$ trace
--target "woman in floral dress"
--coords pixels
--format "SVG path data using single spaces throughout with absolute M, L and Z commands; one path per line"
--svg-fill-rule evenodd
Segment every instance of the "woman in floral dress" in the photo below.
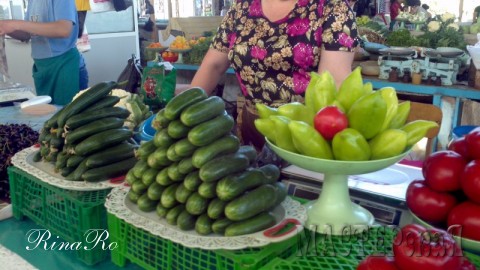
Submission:
M 275 107 L 295 101 L 302 101 L 307 86 L 310 80 L 310 72 L 315 71 L 320 73 L 327 70 L 331 72 L 338 86 L 350 72 L 354 55 L 353 51 L 357 44 L 357 28 L 354 15 L 346 0 L 236 0 L 225 16 L 212 43 L 211 47 L 192 81 L 191 86 L 198 86 L 211 93 L 229 66 L 233 67 L 245 101 L 244 109 L 239 112 L 236 125 L 240 127 L 238 135 L 244 144 L 252 144 L 261 150 L 265 140 L 256 130 L 252 121 L 257 117 L 254 104 L 261 103 Z

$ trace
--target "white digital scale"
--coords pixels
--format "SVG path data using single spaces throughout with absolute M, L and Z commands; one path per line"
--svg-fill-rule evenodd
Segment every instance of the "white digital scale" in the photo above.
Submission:
M 405 198 L 407 187 L 414 180 L 419 179 L 423 179 L 421 168 L 399 164 L 395 164 L 391 166 L 376 172 L 366 174 L 349 176 L 348 184 L 350 193 L 350 197 L 353 202 L 358 204 L 370 211 L 375 218 L 376 222 L 386 225 L 402 226 L 413 222 L 413 218 L 406 205 Z M 286 184 L 289 195 L 304 199 L 313 200 L 317 199 L 322 187 L 323 174 L 314 172 L 291 165 L 282 169 L 282 181 Z

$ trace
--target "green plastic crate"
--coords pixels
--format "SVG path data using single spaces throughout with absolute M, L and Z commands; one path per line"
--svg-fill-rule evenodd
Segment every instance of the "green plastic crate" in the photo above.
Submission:
M 282 242 L 270 244 L 266 246 L 258 248 L 250 248 L 239 250 L 204 250 L 196 248 L 189 248 L 166 239 L 153 235 L 146 231 L 130 224 L 112 214 L 108 213 L 108 226 L 110 235 L 109 240 L 118 244 L 118 248 L 112 250 L 111 255 L 113 263 L 123 268 L 129 261 L 140 266 L 145 269 L 157 269 L 168 270 L 173 269 L 178 270 L 182 269 L 211 270 L 220 269 L 225 270 L 229 269 L 236 270 L 256 270 L 265 265 L 275 258 L 288 258 L 297 252 L 297 239 L 293 237 Z
M 259 269 L 264 270 L 309 270 L 313 269 L 332 270 L 355 270 L 360 261 L 371 254 L 376 254 L 393 256 L 392 244 L 397 231 L 387 227 L 370 228 L 366 233 L 353 236 L 328 236 L 316 234 L 308 235 L 304 234 L 304 236 L 310 236 L 302 239 L 300 244 L 302 248 L 298 250 L 297 254 L 293 255 L 288 258 L 278 258 Z M 465 252 L 465 254 L 476 267 L 480 270 L 480 256 Z
M 85 238 L 85 233 L 91 229 L 107 230 L 106 210 L 104 206 L 105 200 L 111 189 L 92 191 L 75 191 L 67 190 L 56 187 L 44 182 L 16 167 L 10 166 L 8 170 L 11 194 L 12 208 L 14 217 L 18 219 L 29 218 L 39 225 L 49 230 L 52 235 L 56 235 L 62 238 L 69 243 L 77 242 L 81 242 L 83 247 L 76 251 L 77 257 L 87 265 L 93 265 L 107 259 L 109 253 L 108 249 L 104 250 L 98 245 L 93 248 L 93 243 L 89 244 Z

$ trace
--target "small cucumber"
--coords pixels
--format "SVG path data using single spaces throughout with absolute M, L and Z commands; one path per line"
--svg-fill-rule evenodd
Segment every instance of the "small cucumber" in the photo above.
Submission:
M 185 178 L 185 175 L 180 173 L 178 170 L 178 163 L 173 163 L 168 167 L 167 172 L 168 175 L 171 180 L 176 182 L 181 181 Z
M 132 169 L 133 173 L 133 174 L 137 179 L 141 179 L 142 176 L 145 170 L 148 169 L 148 165 L 147 162 L 143 161 L 144 160 L 139 160 L 134 166 Z
M 208 206 L 208 199 L 203 198 L 197 191 L 189 196 L 185 205 L 186 205 L 186 209 L 190 214 L 195 215 L 200 215 L 204 213 L 206 213 Z
M 218 219 L 224 216 L 224 210 L 227 203 L 228 202 L 223 201 L 218 198 L 214 198 L 209 204 L 207 210 L 208 217 L 212 218 L 213 219 Z
M 197 218 L 195 225 L 195 230 L 198 234 L 203 235 L 207 235 L 211 233 L 212 233 L 212 227 L 214 220 L 210 218 L 205 214 L 203 214 Z
M 156 150 L 157 148 L 154 143 L 153 141 L 148 141 L 141 143 L 140 146 L 135 153 L 136 157 L 143 160 L 147 160 L 148 156 Z
M 175 197 L 176 189 L 178 188 L 179 184 L 175 183 L 167 187 L 162 194 L 161 198 L 160 200 L 163 206 L 167 208 L 170 208 L 178 204 L 178 202 Z
M 186 188 L 191 191 L 196 191 L 202 182 L 199 176 L 199 174 L 198 170 L 196 170 L 189 173 L 185 176 L 184 181 L 183 183 Z
M 175 149 L 174 145 L 171 145 L 167 150 L 167 158 L 171 161 L 176 162 L 181 160 L 182 158 L 181 156 L 177 155 L 176 151 L 175 153 Z
M 185 206 L 181 204 L 172 208 L 167 212 L 166 219 L 167 223 L 171 225 L 177 225 L 177 221 L 178 217 L 180 214 L 185 208 Z
M 169 210 L 170 209 L 166 208 L 159 202 L 156 207 L 156 213 L 159 217 L 164 218 L 165 218 Z
M 127 195 L 130 201 L 136 204 L 141 195 L 136 193 L 132 190 L 131 189 L 129 190 Z
M 216 196 L 216 188 L 217 182 L 203 182 L 198 188 L 198 193 L 203 197 L 207 199 L 215 198 Z
M 229 237 L 230 236 L 236 236 L 254 233 L 260 231 L 264 230 L 276 224 L 275 217 L 272 213 L 267 212 L 263 212 L 251 218 L 241 221 L 230 224 L 225 230 L 225 236 Z
M 221 156 L 211 160 L 206 163 L 201 167 L 199 171 L 199 175 L 202 180 L 206 182 L 213 182 L 218 180 L 230 174 L 237 173 L 243 171 L 249 167 L 250 163 L 248 158 L 244 155 L 235 153 Z
M 159 169 L 172 163 L 173 162 L 169 160 L 167 156 L 167 148 L 158 148 L 150 154 L 147 159 L 148 166 Z
M 143 183 L 147 186 L 149 186 L 156 181 L 156 177 L 159 171 L 157 169 L 153 168 L 148 168 L 143 174 L 141 179 Z
M 192 127 L 201 123 L 207 121 L 216 117 L 223 113 L 225 110 L 225 102 L 220 97 L 216 96 L 211 96 L 190 106 L 182 111 L 180 116 L 180 120 L 187 126 Z
M 195 227 L 196 222 L 197 218 L 196 216 L 191 214 L 187 211 L 184 209 L 179 215 L 177 218 L 177 225 L 181 230 L 186 231 L 194 229 Z
M 160 148 L 167 148 L 175 142 L 176 140 L 169 135 L 168 134 L 168 129 L 163 129 L 158 131 L 157 131 L 154 136 L 153 141 L 155 145 L 156 146 Z
M 147 193 L 148 197 L 152 200 L 159 201 L 163 192 L 166 188 L 167 187 L 162 186 L 155 182 L 153 182 L 148 188 Z
M 270 209 L 275 205 L 277 198 L 276 191 L 277 193 L 277 188 L 273 185 L 268 184 L 264 184 L 249 192 L 244 194 L 241 196 L 228 203 L 225 208 L 225 214 L 228 219 L 235 221 L 239 221 L 247 219 L 252 217 L 260 213 Z
M 150 212 L 154 211 L 158 202 L 159 201 L 153 200 L 151 200 L 146 193 L 139 197 L 137 201 L 137 205 L 140 210 L 144 212 Z
M 192 162 L 192 157 L 185 157 L 187 158 L 183 158 L 178 164 L 177 168 L 179 172 L 180 173 L 185 175 L 196 169 L 193 165 Z
M 174 144 L 174 149 L 176 154 L 181 157 L 190 157 L 194 153 L 197 148 L 198 147 L 192 144 L 191 144 L 187 137 L 178 141 Z
M 234 121 L 232 117 L 225 112 L 217 117 L 208 121 L 202 123 L 192 128 L 188 133 L 188 140 L 193 144 L 197 146 L 204 146 L 212 143 L 230 132 L 234 125 Z
M 186 203 L 186 202 L 188 198 L 193 192 L 189 190 L 185 187 L 183 183 L 181 183 L 176 190 L 175 195 L 176 200 L 181 203 Z
M 140 179 L 134 176 L 133 172 L 133 168 L 131 169 L 127 172 L 127 173 L 125 177 L 125 182 L 129 185 L 131 186 L 134 182 L 140 180 Z
M 156 178 L 156 182 L 161 185 L 164 186 L 169 186 L 174 182 L 168 175 L 168 167 L 164 167 L 166 168 L 161 169 L 159 173 L 157 174 Z
M 168 127 L 170 120 L 165 117 L 165 108 L 163 108 L 159 111 L 158 111 L 154 118 L 152 122 L 152 127 L 157 131 Z
M 164 116 L 170 120 L 174 120 L 178 118 L 183 110 L 191 105 L 196 103 L 209 97 L 204 90 L 200 88 L 196 87 L 195 88 L 191 88 L 177 95 L 170 100 L 165 107 Z
M 244 145 L 240 146 L 237 152 L 238 153 L 244 154 L 249 159 L 251 164 L 255 162 L 257 158 L 257 152 L 253 146 L 249 145 Z
M 192 163 L 196 168 L 200 168 L 202 166 L 207 162 L 212 159 L 221 155 L 227 154 L 234 153 L 239 149 L 240 143 L 237 137 L 233 135 L 229 134 L 208 145 L 199 148 L 193 153 L 192 158 Z
M 131 188 L 135 193 L 140 194 L 144 194 L 147 190 L 148 188 L 140 179 L 132 184 Z
M 227 218 L 221 218 L 223 219 L 219 219 L 213 222 L 212 227 L 213 232 L 217 234 L 224 235 L 226 228 L 230 225 L 235 223 Z
M 188 134 L 191 128 L 185 125 L 179 120 L 174 120 L 168 125 L 167 132 L 169 136 L 175 139 L 178 139 L 185 138 Z

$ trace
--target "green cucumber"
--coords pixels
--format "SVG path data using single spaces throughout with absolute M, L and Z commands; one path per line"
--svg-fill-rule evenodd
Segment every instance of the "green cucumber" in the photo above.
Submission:
M 159 169 L 172 163 L 173 162 L 169 160 L 167 156 L 167 148 L 158 148 L 150 154 L 147 159 L 148 166 Z
M 67 161 L 69 157 L 69 154 L 62 152 L 60 152 L 57 157 L 57 159 L 55 165 L 55 170 L 58 171 L 67 166 Z M 38 150 L 36 153 L 40 154 Z M 42 157 L 39 154 L 40 158 Z
M 226 227 L 224 235 L 228 237 L 235 236 L 250 234 L 260 231 L 264 230 L 271 227 L 276 224 L 275 216 L 271 213 L 267 212 L 264 212 L 245 220 L 233 223 Z
M 148 168 L 143 174 L 141 179 L 143 183 L 147 186 L 149 186 L 156 181 L 156 177 L 159 171 L 157 169 L 153 168 Z
M 184 211 L 185 207 L 184 205 L 180 204 L 168 210 L 167 214 L 166 215 L 166 220 L 168 224 L 173 225 L 177 225 L 177 220 L 179 215 Z
M 194 87 L 187 90 L 175 96 L 169 101 L 165 107 L 164 116 L 170 120 L 174 120 L 178 118 L 183 110 L 191 105 L 196 103 L 209 97 L 204 90 L 198 87 Z
M 33 159 L 33 161 L 36 162 L 40 162 L 42 158 L 41 152 L 39 151 L 38 151 L 34 154 Z M 57 169 L 60 169 L 66 166 L 66 165 L 64 166 Z M 58 158 L 57 161 L 58 163 Z
M 59 128 L 63 128 L 70 117 L 75 115 L 79 113 L 83 110 L 87 108 L 91 105 L 95 103 L 110 93 L 112 89 L 116 86 L 116 82 L 110 81 L 108 82 L 102 82 L 95 85 L 91 87 L 81 95 L 71 102 L 65 106 L 65 108 L 62 112 L 57 119 L 57 124 Z
M 204 146 L 212 143 L 230 132 L 234 125 L 234 121 L 232 117 L 226 113 L 220 115 L 215 118 L 202 123 L 194 127 L 189 131 L 187 136 L 189 141 L 193 144 L 197 146 Z
M 192 157 L 185 157 L 187 158 L 183 158 L 178 164 L 177 168 L 179 172 L 180 173 L 184 175 L 188 174 L 189 173 L 196 169 L 193 165 L 192 162 Z
M 105 108 L 94 111 L 88 112 L 84 112 L 71 116 L 66 122 L 66 126 L 68 130 L 73 130 L 91 122 L 100 119 L 108 117 L 116 117 L 122 119 L 126 119 L 131 114 L 128 110 L 122 107 L 108 107 L 110 108 Z
M 168 175 L 171 180 L 176 182 L 181 181 L 185 178 L 185 175 L 179 172 L 178 169 L 178 163 L 173 163 L 168 167 L 167 172 Z
M 226 229 L 229 225 L 233 224 L 233 221 L 232 221 L 227 218 L 221 218 L 223 219 L 219 219 L 213 222 L 212 227 L 212 231 L 217 234 L 224 235 Z
M 133 174 L 137 179 L 141 179 L 142 176 L 145 170 L 148 169 L 148 165 L 147 162 L 143 161 L 144 160 L 139 160 L 132 169 L 133 173 Z
M 86 165 L 86 159 L 83 159 L 81 163 L 77 166 L 73 172 L 66 177 L 67 180 L 74 181 L 80 181 L 84 180 L 82 178 L 83 173 L 87 171 L 88 169 L 88 167 Z
M 212 227 L 214 220 L 210 218 L 205 214 L 204 214 L 200 216 L 196 219 L 195 228 L 195 230 L 198 234 L 203 235 L 207 235 L 211 233 L 212 233 Z
M 156 207 L 156 213 L 159 217 L 164 218 L 165 218 L 169 210 L 170 209 L 166 208 L 159 202 Z
M 189 190 L 185 187 L 183 183 L 181 183 L 176 190 L 175 195 L 176 200 L 181 203 L 186 203 L 186 202 L 188 198 L 193 192 Z
M 127 197 L 128 195 L 128 197 L 131 202 L 136 204 L 141 195 L 142 194 L 138 194 L 134 192 L 134 191 L 130 189 L 128 192 Z
M 196 216 L 191 214 L 187 211 L 185 209 L 178 215 L 177 220 L 177 225 L 181 230 L 186 231 L 194 229 L 197 218 Z
M 84 112 L 96 111 L 97 110 L 109 107 L 113 107 L 115 105 L 119 102 L 121 98 L 117 96 L 109 95 L 107 95 L 98 101 L 94 104 L 83 111 Z
M 148 186 L 147 186 L 140 180 L 139 180 L 135 182 L 131 185 L 131 189 L 136 193 L 139 194 L 143 194 L 148 190 Z
M 280 169 L 276 166 L 272 164 L 268 164 L 259 168 L 253 168 L 242 172 L 237 174 L 231 174 L 221 179 L 216 187 L 216 194 L 221 200 L 228 201 L 233 199 L 244 193 L 246 191 L 257 187 L 264 184 L 273 184 L 279 179 L 280 175 Z
M 117 145 L 103 150 L 87 157 L 87 168 L 94 168 L 103 166 L 133 157 L 134 157 L 136 146 L 128 143 L 122 143 Z
M 67 167 L 76 168 L 84 159 L 85 161 L 85 157 L 76 155 L 73 155 L 69 156 L 66 165 L 67 163 Z
M 72 173 L 76 168 L 77 167 L 65 167 L 61 169 L 60 172 L 61 176 L 66 177 Z
M 163 192 L 166 188 L 167 187 L 162 186 L 155 182 L 153 182 L 148 188 L 147 193 L 148 197 L 152 200 L 159 201 Z
M 199 175 L 202 180 L 206 182 L 213 182 L 219 180 L 224 177 L 230 174 L 241 172 L 248 168 L 250 164 L 249 159 L 244 155 L 235 153 L 221 156 L 211 160 L 204 164 L 199 170 Z
M 225 214 L 228 219 L 235 221 L 239 221 L 247 219 L 252 217 L 260 213 L 270 209 L 275 205 L 277 198 L 277 194 L 276 196 L 277 189 L 274 185 L 268 184 L 264 184 L 249 192 L 244 194 L 241 196 L 228 203 L 225 208 Z
M 180 120 L 187 126 L 192 127 L 201 123 L 207 121 L 216 117 L 223 113 L 225 110 L 225 102 L 220 97 L 216 96 L 211 96 L 190 106 L 182 111 L 180 116 Z
M 170 120 L 165 117 L 165 108 L 163 108 L 159 111 L 158 111 L 155 117 L 152 122 L 152 127 L 157 131 L 168 127 L 168 125 L 170 122 Z
M 208 217 L 212 218 L 213 219 L 218 219 L 224 216 L 224 210 L 227 203 L 228 202 L 223 201 L 218 198 L 214 198 L 209 204 L 207 210 Z
M 73 145 L 86 138 L 92 135 L 106 130 L 113 129 L 121 128 L 124 124 L 124 120 L 119 118 L 113 117 L 106 117 L 108 118 L 103 118 L 89 123 L 67 133 L 65 137 L 65 144 Z
M 196 168 L 200 168 L 202 166 L 207 162 L 212 159 L 221 155 L 227 154 L 234 153 L 239 149 L 240 145 L 239 139 L 235 136 L 231 134 L 228 134 L 208 145 L 198 148 L 192 155 L 192 163 Z
M 158 131 L 157 131 L 154 136 L 153 141 L 155 145 L 156 146 L 160 148 L 167 148 L 174 143 L 175 143 L 176 140 L 169 135 L 168 136 L 168 131 L 167 129 L 163 129 Z
M 181 157 L 190 157 L 194 153 L 197 148 L 198 147 L 192 144 L 191 144 L 187 137 L 178 141 L 174 144 L 174 149 L 176 154 Z
M 154 211 L 158 202 L 157 200 L 151 200 L 146 193 L 139 197 L 137 201 L 137 205 L 140 210 L 144 212 L 150 212 Z
M 170 186 L 170 185 L 175 182 L 168 176 L 168 167 L 164 167 L 166 168 L 161 169 L 159 173 L 157 174 L 156 178 L 156 182 L 161 185 L 164 186 Z
M 147 160 L 148 156 L 156 150 L 157 148 L 153 142 L 154 141 L 146 141 L 142 143 L 141 142 L 140 146 L 135 153 L 136 157 L 143 160 Z
M 132 157 L 119 161 L 103 166 L 86 170 L 82 175 L 83 179 L 88 182 L 94 182 L 106 180 L 123 175 L 129 171 L 136 163 L 138 161 L 133 157 Z
M 171 161 L 176 162 L 181 160 L 182 158 L 182 157 L 176 154 L 174 145 L 171 145 L 167 150 L 167 158 Z
M 206 213 L 208 206 L 209 201 L 201 196 L 197 191 L 189 196 L 185 205 L 188 212 L 193 215 L 202 215 L 200 214 Z
M 162 194 L 160 201 L 164 207 L 169 208 L 170 208 L 178 204 L 178 202 L 175 197 L 176 189 L 178 188 L 179 184 L 175 183 L 167 187 Z
M 249 159 L 251 164 L 255 162 L 257 158 L 257 152 L 253 146 L 249 145 L 244 145 L 240 146 L 237 152 L 238 153 L 244 154 Z
M 217 182 L 203 182 L 198 188 L 198 193 L 203 197 L 207 199 L 215 198 L 216 196 L 216 188 Z
M 112 129 L 95 134 L 90 136 L 83 140 L 75 146 L 74 150 L 75 154 L 80 155 L 89 155 L 117 144 L 127 140 L 133 135 L 132 131 L 123 128 L 121 129 Z
M 199 172 L 200 171 L 196 170 L 189 173 L 185 176 L 184 181 L 183 183 L 186 188 L 191 191 L 196 191 L 202 182 L 199 176 Z
M 185 125 L 179 120 L 174 120 L 168 125 L 167 132 L 170 137 L 175 139 L 179 139 L 183 138 L 187 136 L 191 128 Z
M 140 179 L 134 176 L 133 172 L 133 168 L 131 169 L 130 169 L 127 173 L 125 177 L 125 182 L 129 185 L 131 186 L 134 182 L 141 180 Z

